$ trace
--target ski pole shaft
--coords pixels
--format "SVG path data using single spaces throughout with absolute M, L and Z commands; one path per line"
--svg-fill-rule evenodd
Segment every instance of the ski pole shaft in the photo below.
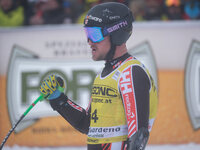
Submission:
M 43 95 L 40 95 L 28 108 L 22 115 L 18 121 L 17 121 L 15 125 L 14 123 L 14 125 L 10 130 L 4 139 L 0 147 L 0 150 L 2 150 L 3 147 L 10 135 L 14 130 L 19 123 L 20 121 L 21 123 L 21 121 L 29 112 L 38 102 L 38 101 L 42 101 L 44 99 Z

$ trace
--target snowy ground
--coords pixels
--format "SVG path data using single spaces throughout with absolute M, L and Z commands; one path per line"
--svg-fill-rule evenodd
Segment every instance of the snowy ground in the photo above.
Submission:
M 191 144 L 177 145 L 148 145 L 146 148 L 146 150 L 200 150 L 200 144 L 196 144 L 190 143 Z M 48 147 L 44 148 L 34 147 L 24 147 L 15 146 L 11 147 L 4 147 L 3 150 L 87 150 L 87 148 L 85 147 L 56 147 L 52 148 Z

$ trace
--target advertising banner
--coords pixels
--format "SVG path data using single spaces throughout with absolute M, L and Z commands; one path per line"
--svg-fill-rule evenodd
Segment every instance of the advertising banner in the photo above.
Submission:
M 40 84 L 49 74 L 54 73 L 62 76 L 66 83 L 65 93 L 76 103 L 80 105 L 84 108 L 87 108 L 89 102 L 93 80 L 98 72 L 104 67 L 104 61 L 92 61 L 91 56 L 91 50 L 89 46 L 82 26 L 77 25 L 71 26 L 54 26 L 15 28 L 0 29 L 0 111 L 0 141 L 2 141 L 10 129 L 24 112 L 40 94 L 39 89 Z M 149 70 L 156 84 L 158 90 L 159 102 L 156 121 L 150 134 L 149 144 L 165 144 L 196 143 L 200 143 L 200 127 L 199 123 L 200 110 L 199 91 L 200 29 L 200 22 L 184 22 L 167 23 L 156 22 L 150 23 L 135 23 L 133 34 L 127 44 L 129 53 L 141 61 Z M 38 103 L 20 123 L 10 137 L 6 144 L 10 146 L 16 145 L 27 146 L 81 146 L 86 145 L 86 136 L 77 131 L 56 112 L 52 110 L 47 100 Z

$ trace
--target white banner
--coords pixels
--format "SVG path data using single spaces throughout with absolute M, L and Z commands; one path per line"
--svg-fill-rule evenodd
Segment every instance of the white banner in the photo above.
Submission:
M 58 25 L 56 26 L 45 26 L 31 27 L 9 28 L 0 28 L 0 74 L 5 75 L 7 70 L 8 62 L 12 47 L 16 44 L 21 46 L 32 51 L 42 58 L 54 58 L 71 60 L 77 58 L 90 59 L 90 55 L 91 51 L 86 41 L 86 37 L 82 25 Z M 194 40 L 200 41 L 200 21 L 184 21 L 162 22 L 143 22 L 141 23 L 137 22 L 133 24 L 133 34 L 129 40 L 127 44 L 129 49 L 130 49 L 142 43 L 147 41 L 151 46 L 159 69 L 183 69 L 185 65 L 186 58 L 191 42 Z

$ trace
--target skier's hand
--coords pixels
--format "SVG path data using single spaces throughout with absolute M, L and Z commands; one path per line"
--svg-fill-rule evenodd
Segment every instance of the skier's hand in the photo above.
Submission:
M 59 76 L 53 74 L 51 75 L 46 79 L 43 81 L 40 87 L 40 91 L 45 98 L 49 100 L 52 100 L 58 98 L 61 94 L 62 93 L 64 92 L 65 84 L 64 85 L 64 80 Z

